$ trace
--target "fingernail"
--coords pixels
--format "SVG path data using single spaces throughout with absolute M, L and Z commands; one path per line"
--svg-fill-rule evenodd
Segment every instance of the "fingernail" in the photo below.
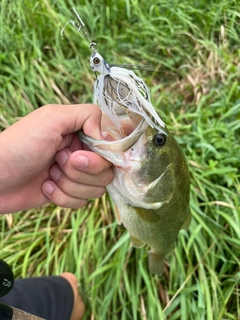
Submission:
M 79 169 L 82 169 L 87 167 L 89 163 L 89 159 L 86 157 L 82 155 L 77 155 L 79 156 L 76 156 L 74 160 L 75 160 L 74 163 L 75 167 Z
M 45 183 L 43 186 L 43 190 L 45 194 L 50 195 L 52 194 L 54 190 L 54 186 L 50 183 Z
M 69 154 L 65 151 L 63 150 L 59 152 L 58 153 L 56 156 L 56 160 L 59 164 L 60 165 L 62 166 L 67 160 L 69 156 Z
M 62 171 L 59 167 L 53 167 L 50 172 L 50 175 L 53 180 L 58 181 L 63 172 Z

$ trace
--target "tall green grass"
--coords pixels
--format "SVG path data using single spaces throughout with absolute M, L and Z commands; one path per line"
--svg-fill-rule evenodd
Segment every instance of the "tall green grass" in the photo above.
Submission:
M 35 275 L 57 274 L 65 270 L 74 272 L 79 279 L 83 296 L 88 306 L 85 319 L 140 319 L 144 320 L 169 319 L 220 319 L 240 319 L 240 186 L 239 182 L 240 100 L 240 48 L 239 41 L 240 5 L 237 0 L 200 1 L 154 0 L 148 1 L 108 0 L 77 1 L 23 0 L 15 1 L 1 0 L 0 7 L 0 124 L 2 129 L 41 105 L 49 103 L 80 103 L 91 102 L 93 89 L 94 76 L 89 67 L 89 43 L 70 25 L 66 26 L 63 39 L 60 32 L 67 21 L 73 18 L 72 5 L 77 9 L 98 46 L 98 50 L 109 63 L 129 63 L 141 65 L 151 65 L 151 71 L 135 71 L 145 80 L 151 91 L 153 104 L 176 137 L 188 160 L 191 177 L 191 207 L 193 218 L 189 230 L 180 232 L 176 245 L 176 249 L 166 262 L 164 275 L 160 278 L 149 274 L 147 268 L 147 248 L 135 249 L 130 243 L 128 233 L 115 222 L 112 200 L 106 195 L 101 199 L 89 202 L 87 207 L 77 210 L 63 209 L 52 205 L 0 217 L 1 257 L 12 265 L 16 277 L 27 277 Z

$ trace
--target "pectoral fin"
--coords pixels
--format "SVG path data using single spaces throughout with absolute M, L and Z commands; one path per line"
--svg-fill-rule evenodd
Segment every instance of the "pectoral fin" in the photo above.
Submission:
M 131 235 L 130 234 L 130 239 L 134 247 L 139 248 L 144 246 L 145 244 L 144 242 L 135 237 Z
M 161 201 L 163 205 L 163 203 L 167 203 L 171 200 L 175 190 L 176 186 L 176 179 L 174 173 L 174 169 L 172 164 L 169 164 L 165 171 L 156 179 L 147 186 L 147 192 L 144 198 L 144 201 L 149 202 L 153 202 L 153 199 L 157 199 L 160 204 Z

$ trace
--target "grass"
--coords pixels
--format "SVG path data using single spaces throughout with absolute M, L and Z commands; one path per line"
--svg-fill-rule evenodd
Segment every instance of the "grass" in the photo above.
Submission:
M 160 278 L 149 275 L 147 268 L 147 248 L 136 249 L 131 246 L 127 232 L 115 222 L 111 200 L 106 194 L 102 199 L 89 202 L 87 207 L 77 210 L 63 209 L 52 205 L 0 217 L 1 257 L 12 265 L 16 277 L 27 277 L 37 275 L 57 274 L 64 270 L 73 272 L 78 276 L 88 307 L 85 319 L 135 319 L 149 320 L 162 319 L 208 319 L 240 319 L 240 186 L 239 182 L 240 100 L 240 51 L 239 40 L 240 6 L 237 0 L 201 1 L 154 0 L 148 1 L 108 0 L 76 1 L 24 0 L 14 1 L 2 0 L 0 7 L 0 125 L 2 129 L 39 106 L 49 103 L 76 103 L 91 102 L 93 89 L 94 77 L 89 67 L 89 53 L 88 42 L 69 25 L 62 39 L 60 32 L 67 21 L 74 17 L 70 7 L 75 7 L 83 18 L 90 33 L 98 45 L 98 51 L 111 63 L 151 64 L 152 71 L 136 71 L 147 83 L 151 91 L 153 104 L 176 137 L 188 160 L 191 177 L 191 207 L 193 218 L 189 230 L 180 232 L 175 250 L 166 263 L 164 276 Z

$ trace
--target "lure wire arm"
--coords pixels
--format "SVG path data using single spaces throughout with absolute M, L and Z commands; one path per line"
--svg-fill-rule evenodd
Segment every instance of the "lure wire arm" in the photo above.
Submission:
M 63 33 L 68 24 L 70 24 L 80 33 L 87 39 L 90 44 L 89 46 L 91 51 L 96 52 L 97 50 L 97 44 L 91 40 L 91 39 L 90 35 L 83 21 L 78 13 L 74 7 L 72 7 L 72 9 L 74 12 L 78 20 L 78 22 L 77 22 L 73 20 L 68 21 L 65 25 L 61 31 L 61 36 L 63 36 Z
M 76 24 L 78 28 L 77 27 L 77 31 L 83 30 L 82 31 L 82 32 L 84 36 L 90 43 L 92 42 L 89 34 L 85 26 L 85 25 L 80 16 L 74 7 L 72 9 L 74 12 L 79 22 L 77 23 Z

